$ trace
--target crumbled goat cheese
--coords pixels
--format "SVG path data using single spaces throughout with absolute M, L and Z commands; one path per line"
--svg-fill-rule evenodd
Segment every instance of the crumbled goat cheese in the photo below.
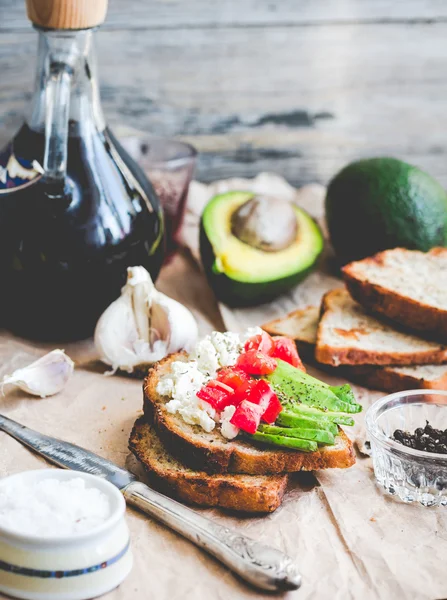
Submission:
M 191 358 L 197 362 L 198 369 L 209 378 L 213 378 L 220 366 L 218 353 L 209 336 L 208 336 L 198 342 L 191 354 Z
M 160 380 L 157 386 L 157 392 L 172 398 L 166 405 L 166 409 L 172 414 L 179 413 L 186 423 L 200 425 L 205 431 L 209 432 L 213 430 L 215 426 L 214 416 L 216 411 L 207 403 L 202 402 L 196 395 L 206 381 L 206 376 L 199 370 L 197 361 L 194 360 L 190 361 L 176 361 L 172 363 L 170 372 L 168 376 Z
M 200 425 L 207 433 L 214 429 L 216 420 L 220 420 L 215 410 L 206 402 L 202 401 L 195 395 L 207 381 L 214 378 L 220 368 L 235 364 L 246 340 L 263 332 L 259 327 L 251 327 L 242 335 L 231 332 L 213 332 L 198 342 L 190 355 L 190 361 L 176 361 L 171 364 L 170 373 L 161 379 L 157 386 L 158 394 L 172 398 L 166 405 L 166 409 L 172 414 L 178 413 L 186 423 Z M 229 415 L 222 424 L 222 434 L 230 440 L 237 435 L 238 431 L 229 421 L 232 415 L 230 410 L 221 414 Z
M 230 420 L 233 416 L 237 407 L 230 405 L 225 408 L 222 412 L 220 416 L 221 428 L 221 432 L 224 437 L 228 439 L 233 439 L 237 436 L 239 432 L 239 428 L 232 424 Z
M 109 518 L 111 511 L 109 500 L 103 492 L 94 487 L 87 487 L 83 479 L 74 477 L 73 479 L 63 481 L 53 478 L 49 478 L 26 484 L 19 479 L 0 483 L 0 525 L 19 533 L 44 537 L 65 536 L 92 530 L 103 523 Z
M 210 340 L 214 347 L 217 354 L 218 363 L 220 367 L 230 366 L 235 364 L 240 353 L 242 351 L 243 345 L 241 338 L 238 334 L 230 332 L 223 333 L 217 332 L 213 332 L 210 336 Z

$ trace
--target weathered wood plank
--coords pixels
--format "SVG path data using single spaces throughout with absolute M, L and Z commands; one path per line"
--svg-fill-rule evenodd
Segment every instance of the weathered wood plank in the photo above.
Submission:
M 381 25 L 346 25 L 287 28 L 269 27 L 260 32 L 255 29 L 180 30 L 173 37 L 162 31 L 153 31 L 150 36 L 132 31 L 103 31 L 98 35 L 103 102 L 106 114 L 112 125 L 122 124 L 156 134 L 185 136 L 202 150 L 199 174 L 205 180 L 232 175 L 251 175 L 264 168 L 280 172 L 296 183 L 311 181 L 324 182 L 346 162 L 360 156 L 385 154 L 398 156 L 420 165 L 447 184 L 447 128 L 445 58 L 446 22 L 414 26 L 393 24 Z M 33 33 L 17 35 L 13 33 L 0 35 L 0 64 L 3 70 L 0 85 L 0 126 L 2 139 L 10 136 L 20 119 L 32 80 L 35 37 Z
M 109 12 L 105 27 L 112 29 L 140 28 L 164 28 L 173 29 L 187 27 L 197 28 L 208 27 L 258 26 L 276 24 L 282 24 L 288 26 L 299 24 L 336 22 L 341 23 L 351 22 L 433 20 L 447 17 L 447 3 L 443 0 L 352 0 L 348 3 L 337 0 L 227 0 L 220 2 L 205 0 L 183 1 L 185 0 L 110 0 Z M 26 20 L 24 0 L 0 0 L 0 30 L 23 29 L 29 27 Z

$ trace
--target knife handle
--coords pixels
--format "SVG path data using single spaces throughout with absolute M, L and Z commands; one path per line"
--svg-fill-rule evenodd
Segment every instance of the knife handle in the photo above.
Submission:
M 277 549 L 259 543 L 235 531 L 220 525 L 198 514 L 189 508 L 139 482 L 132 482 L 123 491 L 124 496 L 129 503 L 166 525 L 216 558 L 250 584 L 262 590 L 275 591 L 297 590 L 301 583 L 301 577 L 292 559 Z

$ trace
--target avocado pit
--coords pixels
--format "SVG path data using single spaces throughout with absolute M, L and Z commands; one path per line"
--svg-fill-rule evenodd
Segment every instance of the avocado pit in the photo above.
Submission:
M 291 203 L 281 198 L 261 195 L 257 195 L 240 206 L 231 216 L 231 230 L 233 235 L 249 246 L 268 252 L 278 252 L 291 246 L 296 240 L 298 229 L 298 223 L 295 211 Z

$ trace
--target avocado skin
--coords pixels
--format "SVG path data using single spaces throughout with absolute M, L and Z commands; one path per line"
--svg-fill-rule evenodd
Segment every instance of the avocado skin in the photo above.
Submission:
M 229 306 L 234 308 L 241 307 L 246 307 L 267 302 L 284 293 L 306 278 L 309 273 L 314 269 L 316 262 L 308 268 L 295 274 L 276 280 L 268 282 L 252 283 L 247 283 L 235 280 L 222 273 L 215 273 L 212 268 L 215 260 L 215 257 L 212 246 L 205 232 L 202 221 L 200 227 L 200 250 L 203 266 L 208 280 L 218 299 Z
M 353 260 L 359 260 L 383 250 L 398 247 L 428 251 L 434 246 L 447 246 L 447 194 L 440 184 L 433 178 L 416 167 L 396 159 L 383 157 L 363 160 L 352 163 L 343 169 L 333 178 L 328 187 L 326 199 L 326 215 L 331 241 L 339 262 L 345 264 Z

